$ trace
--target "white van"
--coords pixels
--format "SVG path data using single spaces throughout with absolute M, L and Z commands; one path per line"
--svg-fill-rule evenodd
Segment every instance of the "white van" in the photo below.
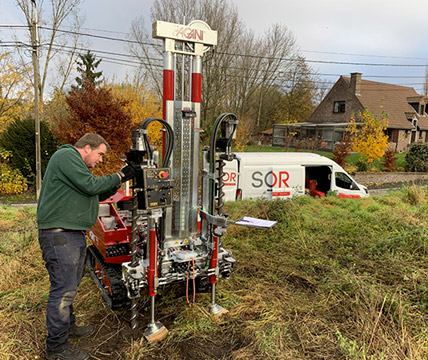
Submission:
M 357 183 L 345 170 L 332 160 L 318 154 L 297 152 L 259 152 L 257 153 L 236 153 L 236 159 L 226 162 L 224 169 L 224 185 L 223 189 L 225 201 L 240 199 L 259 198 L 273 199 L 280 198 L 284 199 L 307 194 L 316 197 L 324 197 L 328 191 L 333 191 L 340 197 L 360 198 L 369 196 L 368 189 L 364 186 Z

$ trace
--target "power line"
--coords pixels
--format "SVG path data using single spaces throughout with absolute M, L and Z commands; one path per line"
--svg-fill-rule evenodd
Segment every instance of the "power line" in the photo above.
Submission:
M 414 57 L 393 56 L 383 55 L 363 54 L 352 53 L 334 52 L 323 51 L 311 50 L 298 50 L 301 52 L 315 53 L 324 54 L 338 55 L 353 56 L 367 57 L 386 58 L 395 58 L 399 59 L 418 60 L 427 60 L 426 58 Z
M 124 59 L 113 58 L 105 56 L 98 56 L 107 62 L 123 65 L 148 65 L 158 67 L 161 65 L 143 62 L 140 57 L 127 53 L 114 52 L 78 47 L 73 47 L 65 45 L 54 44 L 54 48 L 57 50 L 61 50 L 62 48 L 83 51 L 91 51 L 97 54 L 104 54 L 128 58 L 126 62 L 120 62 Z M 415 76 L 393 75 L 364 75 L 365 79 L 370 78 L 394 78 L 411 79 L 409 78 L 422 79 L 426 77 L 422 76 Z M 19 41 L 4 41 L 0 43 L 0 47 L 11 47 L 15 46 L 24 47 L 30 47 L 30 45 Z M 269 72 L 285 76 L 288 75 L 293 75 L 296 73 L 289 71 L 291 72 L 269 70 Z M 229 66 L 226 70 L 235 70 L 239 71 L 243 70 L 247 71 L 252 70 L 251 68 L 233 67 Z M 320 73 L 311 75 L 328 76 L 333 76 L 337 77 L 344 76 L 341 74 L 327 74 Z M 145 60 L 162 62 L 162 59 L 158 58 L 145 58 Z M 134 58 L 140 61 L 129 64 L 129 58 Z M 40 44 L 41 48 L 49 44 Z M 63 51 L 71 55 L 72 51 Z M 317 83 L 329 83 L 318 81 L 313 81 Z M 412 83 L 411 85 L 420 85 L 420 83 Z M 261 73 L 266 71 L 260 70 Z
M 428 64 L 405 64 L 383 63 L 353 62 L 319 60 L 305 59 L 305 62 L 310 63 L 328 64 L 343 65 L 364 66 L 394 67 L 426 67 Z M 157 47 L 162 46 L 155 43 L 138 41 L 134 40 L 98 35 L 68 30 L 56 29 L 56 31 L 74 35 L 84 36 L 89 37 L 113 41 L 123 42 L 131 44 L 146 45 Z M 268 56 L 245 54 L 222 52 L 217 52 L 217 54 L 262 59 L 270 60 L 289 61 L 293 62 L 301 60 L 295 58 L 283 57 Z M 0 28 L 29 28 L 25 25 L 0 25 Z M 41 25 L 39 28 L 45 30 L 52 31 L 55 29 Z M 336 53 L 338 54 L 360 56 L 366 56 L 363 54 L 358 54 Z M 366 55 L 370 57 L 375 55 Z M 387 56 L 378 56 L 382 58 Z M 306 50 L 304 51 L 308 52 L 310 51 Z M 399 56 L 394 58 L 400 58 Z

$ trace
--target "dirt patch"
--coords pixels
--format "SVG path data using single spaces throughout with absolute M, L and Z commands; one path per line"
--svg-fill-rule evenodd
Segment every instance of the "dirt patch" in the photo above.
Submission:
M 175 360 L 194 360 L 233 359 L 236 352 L 248 351 L 252 352 L 250 358 L 254 358 L 253 349 L 246 349 L 253 342 L 242 334 L 242 322 L 226 314 L 219 319 L 213 318 L 210 326 L 206 329 L 194 332 L 185 336 L 180 335 L 181 330 L 176 321 L 176 315 L 183 312 L 183 307 L 187 306 L 185 298 L 179 297 L 170 305 L 163 304 L 159 296 L 155 319 L 162 322 L 169 331 L 168 337 L 161 342 L 149 344 L 144 337 L 144 332 L 149 321 L 148 303 L 144 297 L 139 305 L 140 315 L 138 321 L 138 329 L 131 330 L 129 319 L 130 313 L 126 309 L 122 310 L 112 311 L 106 307 L 103 312 L 99 310 L 86 318 L 84 322 L 93 324 L 96 328 L 95 333 L 89 338 L 77 340 L 72 340 L 72 344 L 87 351 L 93 359 L 112 360 L 135 360 L 143 359 L 162 360 L 166 359 Z

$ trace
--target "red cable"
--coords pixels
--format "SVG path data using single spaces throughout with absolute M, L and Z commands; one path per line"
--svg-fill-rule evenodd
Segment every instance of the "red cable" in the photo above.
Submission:
M 196 293 L 195 282 L 195 263 L 193 258 L 191 258 L 188 262 L 187 272 L 186 285 L 186 300 L 189 305 L 190 308 L 195 302 Z M 188 286 L 190 271 L 190 261 L 192 261 L 193 267 L 193 301 L 194 302 L 190 303 L 188 295 Z

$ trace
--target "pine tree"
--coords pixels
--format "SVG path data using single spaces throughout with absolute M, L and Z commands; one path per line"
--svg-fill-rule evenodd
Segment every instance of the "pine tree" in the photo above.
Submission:
M 78 85 L 79 86 L 71 86 L 75 90 L 81 90 L 85 86 L 86 80 L 94 86 L 99 85 L 102 81 L 101 76 L 102 78 L 102 71 L 95 71 L 101 62 L 101 59 L 97 60 L 95 56 L 89 51 L 84 55 L 80 54 L 78 60 L 76 61 L 77 65 L 77 70 L 81 75 L 81 77 L 76 77 L 75 79 Z

